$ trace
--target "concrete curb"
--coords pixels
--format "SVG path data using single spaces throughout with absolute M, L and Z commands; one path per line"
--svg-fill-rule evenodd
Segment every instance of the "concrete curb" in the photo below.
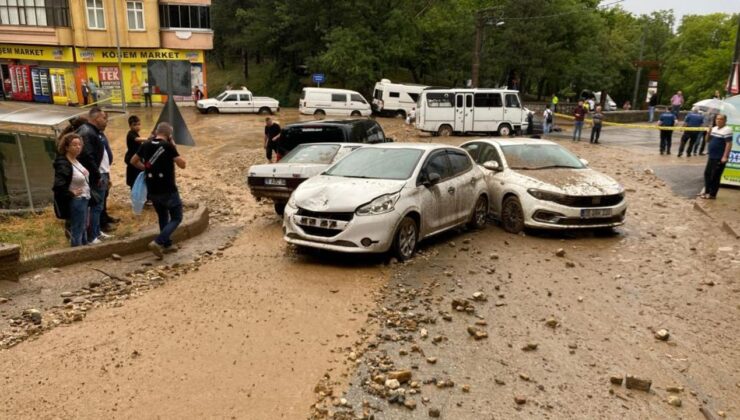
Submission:
M 722 221 L 722 230 L 732 236 L 736 239 L 740 239 L 740 231 L 726 221 Z M 707 217 L 713 220 L 717 220 L 696 200 L 693 205 L 694 209 L 698 211 Z
M 121 255 L 133 254 L 147 250 L 147 245 L 158 235 L 159 231 L 157 225 L 144 230 L 139 233 L 128 238 L 77 248 L 68 248 L 49 252 L 29 260 L 18 262 L 18 274 L 26 273 L 40 268 L 57 267 L 88 261 L 103 259 L 115 253 Z M 172 236 L 173 241 L 177 242 L 197 236 L 206 230 L 209 224 L 209 209 L 204 205 L 199 204 L 195 210 L 186 214 L 183 221 Z

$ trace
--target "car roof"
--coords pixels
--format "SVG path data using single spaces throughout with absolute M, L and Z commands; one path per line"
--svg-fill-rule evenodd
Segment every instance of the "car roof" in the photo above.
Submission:
M 344 147 L 364 147 L 368 145 L 364 143 L 337 142 L 318 142 L 316 143 L 303 143 L 296 146 L 296 148 L 304 146 L 329 145 Z
M 359 93 L 359 92 L 352 90 L 346 89 L 332 88 L 310 87 L 304 87 L 303 90 L 308 91 L 312 90 L 315 91 L 335 92 L 354 93 Z
M 557 145 L 557 143 L 548 140 L 528 138 L 524 137 L 516 137 L 512 138 L 484 138 L 472 140 L 465 143 L 468 144 L 474 142 L 484 142 L 501 146 L 518 145 L 528 144 L 543 145 Z
M 224 93 L 230 93 L 228 94 L 235 93 L 250 93 L 252 92 L 247 89 L 234 89 L 230 90 L 225 90 Z
M 409 149 L 409 148 L 427 151 L 436 149 L 441 148 L 448 148 L 457 149 L 457 147 L 445 144 L 427 143 L 398 142 L 392 143 L 379 143 L 366 146 L 364 147 L 385 148 L 392 148 L 399 149 L 404 148 Z
M 519 91 L 514 89 L 498 88 L 449 88 L 431 87 L 424 89 L 424 92 L 431 92 L 444 91 L 448 92 L 453 91 L 456 93 L 487 93 L 491 92 L 496 93 L 519 93 Z
M 319 126 L 326 125 L 330 126 L 345 125 L 354 125 L 359 124 L 363 122 L 370 121 L 376 123 L 374 120 L 366 119 L 350 119 L 346 120 L 320 120 L 299 122 L 288 124 L 286 128 L 290 127 L 311 126 Z

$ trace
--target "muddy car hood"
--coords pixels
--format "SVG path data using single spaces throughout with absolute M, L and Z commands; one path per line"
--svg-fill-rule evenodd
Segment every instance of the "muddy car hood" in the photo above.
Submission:
M 295 202 L 298 207 L 308 210 L 319 212 L 353 212 L 360 206 L 369 202 L 382 195 L 398 192 L 406 184 L 406 180 L 394 180 L 360 179 L 320 175 L 310 179 L 299 186 L 294 193 Z
M 288 163 L 276 163 L 274 164 L 269 164 L 255 165 L 250 168 L 248 173 L 250 177 L 301 178 L 309 178 L 320 173 L 330 165 L 324 164 L 298 163 L 294 164 Z
M 524 185 L 528 188 L 536 188 L 568 195 L 579 196 L 608 195 L 622 193 L 622 187 L 613 179 L 607 176 L 589 168 L 583 169 L 574 169 L 556 168 L 554 169 L 530 170 L 516 170 L 517 174 L 522 177 L 525 181 Z

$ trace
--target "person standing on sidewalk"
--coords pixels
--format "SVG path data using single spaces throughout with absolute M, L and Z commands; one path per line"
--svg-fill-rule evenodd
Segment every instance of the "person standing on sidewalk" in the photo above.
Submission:
M 592 129 L 590 137 L 590 143 L 594 144 L 598 144 L 602 127 L 603 119 L 604 121 L 604 116 L 602 112 L 602 107 L 597 105 L 595 111 L 592 116 Z
M 282 158 L 278 148 L 278 143 L 280 140 L 282 131 L 280 125 L 273 121 L 271 117 L 267 117 L 265 120 L 264 139 L 264 145 L 268 162 L 272 162 L 272 153 L 275 152 L 276 156 L 276 162 Z
M 82 140 L 77 133 L 68 133 L 59 139 L 58 154 L 54 162 L 54 170 L 55 174 L 53 187 L 55 204 L 58 212 L 58 217 L 66 219 L 68 224 L 71 247 L 87 245 L 86 223 L 88 218 L 90 194 L 90 170 L 77 160 L 82 150 Z
M 144 171 L 145 175 L 148 197 L 152 202 L 158 217 L 160 233 L 147 247 L 159 258 L 163 258 L 163 254 L 177 251 L 172 245 L 171 236 L 182 221 L 183 217 L 183 206 L 176 183 L 175 165 L 181 169 L 185 169 L 186 161 L 179 155 L 172 137 L 173 129 L 169 123 L 162 122 L 155 128 L 155 138 L 142 144 L 138 151 L 131 159 L 131 164 Z
M 141 87 L 143 92 L 144 98 L 145 107 L 152 107 L 152 97 L 148 81 L 148 79 L 145 79 Z
M 92 102 L 94 105 L 98 100 L 98 87 L 92 77 L 90 77 L 89 80 L 88 87 Z
M 127 150 L 124 158 L 124 162 L 126 165 L 126 184 L 131 188 L 132 188 L 141 170 L 135 166 L 131 164 L 132 157 L 136 154 L 140 147 L 148 138 L 140 137 L 141 121 L 139 117 L 135 115 L 131 115 L 128 120 L 130 130 L 129 131 L 126 138 Z
M 733 130 L 726 125 L 727 117 L 723 114 L 718 114 L 716 120 L 716 125 L 711 129 L 708 147 L 708 158 L 704 173 L 705 183 L 705 193 L 699 197 L 706 199 L 715 199 L 719 189 L 722 175 L 732 147 Z
M 543 113 L 543 134 L 548 134 L 552 131 L 553 119 L 553 112 L 550 108 L 550 104 L 547 104 Z
M 671 147 L 673 131 L 671 128 L 666 130 L 662 129 L 660 131 L 660 153 L 661 155 L 665 154 L 670 155 L 670 151 Z M 666 111 L 659 116 L 659 120 L 658 125 L 661 127 L 671 127 L 675 126 L 676 120 L 676 116 L 671 112 Z
M 584 103 L 583 100 L 579 100 L 577 105 L 573 112 L 574 120 L 574 128 L 572 141 L 581 141 L 581 135 L 585 117 L 586 111 L 583 106 Z
M 559 99 L 557 95 L 555 94 L 553 94 L 552 98 L 552 102 L 553 112 L 556 113 L 558 112 L 558 107 Z
M 648 102 L 649 117 L 649 121 L 651 124 L 654 120 L 655 108 L 657 104 L 658 97 L 657 92 L 652 94 Z
M 700 134 L 704 135 L 703 132 L 697 131 L 685 131 L 681 139 L 678 153 L 678 157 L 682 156 L 688 140 L 688 147 L 686 150 L 687 157 L 691 157 L 692 151 L 696 148 L 696 144 Z M 704 117 L 698 113 L 698 110 L 695 106 L 686 116 L 684 120 L 684 126 L 688 128 L 700 128 L 704 122 Z
M 680 110 L 684 102 L 684 98 L 681 90 L 680 90 L 676 92 L 671 99 L 671 103 L 672 111 L 676 118 L 680 117 L 679 116 Z

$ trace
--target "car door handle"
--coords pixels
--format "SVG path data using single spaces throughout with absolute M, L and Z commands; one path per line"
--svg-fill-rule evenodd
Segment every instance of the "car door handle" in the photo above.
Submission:
M 451 186 L 451 187 L 448 188 L 448 193 L 453 194 L 455 193 L 455 188 Z

